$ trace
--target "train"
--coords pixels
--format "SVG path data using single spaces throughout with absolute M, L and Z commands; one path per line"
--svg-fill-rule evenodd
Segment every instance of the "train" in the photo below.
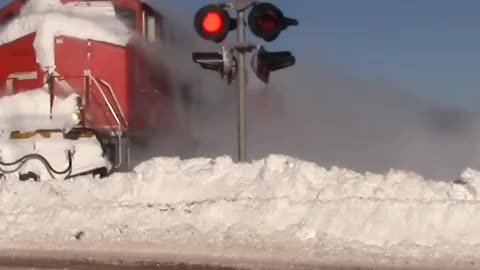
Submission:
M 77 96 L 78 123 L 68 130 L 48 129 L 37 129 L 26 132 L 12 130 L 10 140 L 19 140 L 59 133 L 64 139 L 95 138 L 101 146 L 102 154 L 111 166 L 101 166 L 83 171 L 72 172 L 72 160 L 68 161 L 70 169 L 66 178 L 93 173 L 106 176 L 116 171 L 126 171 L 131 168 L 130 149 L 132 138 L 139 138 L 153 132 L 167 132 L 174 130 L 186 135 L 191 131 L 185 114 L 191 104 L 192 94 L 192 81 L 176 79 L 171 70 L 159 61 L 152 61 L 152 55 L 141 48 L 165 39 L 168 34 L 164 26 L 167 18 L 147 1 L 135 0 L 13 0 L 0 10 L 0 97 L 16 95 L 36 89 L 44 89 L 50 97 L 50 111 L 56 98 L 65 97 L 73 93 Z M 20 167 L 28 159 L 40 159 L 53 174 L 58 173 L 49 162 L 49 157 L 37 154 L 29 153 L 11 160 L 0 157 L 0 165 Z M 20 177 L 39 179 L 38 173 L 30 172 Z

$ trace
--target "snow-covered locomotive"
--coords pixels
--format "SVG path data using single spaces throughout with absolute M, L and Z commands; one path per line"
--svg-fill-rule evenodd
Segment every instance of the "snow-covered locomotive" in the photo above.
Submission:
M 162 39 L 165 18 L 147 3 L 139 0 L 15 0 L 0 10 L 0 101 L 4 105 L 15 104 L 14 100 L 29 95 L 30 104 L 16 105 L 20 110 L 14 108 L 8 111 L 6 105 L 0 108 L 0 120 L 9 127 L 2 130 L 4 136 L 0 145 L 0 175 L 19 174 L 21 178 L 40 178 L 44 175 L 63 178 L 86 173 L 99 173 L 105 175 L 112 171 L 129 167 L 129 137 L 152 130 L 170 129 L 179 122 L 173 100 L 178 94 L 174 93 L 172 80 L 167 69 L 160 64 L 153 67 L 149 55 L 139 48 L 147 43 Z M 51 149 L 55 138 L 71 146 L 65 155 L 60 154 L 49 157 L 40 151 L 42 147 Z M 27 111 L 36 117 L 14 115 L 16 111 Z M 88 149 L 87 145 L 89 140 L 98 146 L 97 150 Z

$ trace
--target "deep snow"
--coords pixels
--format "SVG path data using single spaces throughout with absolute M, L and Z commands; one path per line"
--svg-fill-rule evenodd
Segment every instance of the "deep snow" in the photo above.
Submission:
M 451 258 L 456 262 L 478 261 L 480 241 L 480 201 L 477 193 L 480 185 L 480 172 L 468 169 L 458 181 L 449 183 L 427 180 L 416 174 L 402 171 L 391 171 L 385 175 L 367 174 L 363 175 L 341 168 L 325 169 L 311 163 L 280 155 L 273 155 L 249 164 L 236 164 L 228 156 L 214 159 L 201 158 L 183 161 L 176 158 L 157 158 L 142 163 L 131 173 L 114 175 L 107 179 L 84 177 L 69 181 L 23 182 L 8 180 L 2 181 L 0 223 L 0 248 L 16 247 L 22 243 L 36 243 L 52 249 L 82 241 L 91 245 L 115 242 L 154 245 L 170 252 L 181 251 L 187 254 L 206 254 L 218 252 L 226 256 L 231 249 L 245 257 L 274 256 L 278 259 L 301 258 L 301 262 L 318 262 L 332 256 L 350 256 L 352 260 L 380 260 L 392 257 L 407 259 L 411 262 L 428 258 L 432 260 Z

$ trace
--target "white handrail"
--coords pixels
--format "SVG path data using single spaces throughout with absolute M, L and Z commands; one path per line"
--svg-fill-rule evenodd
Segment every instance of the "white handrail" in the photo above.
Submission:
M 113 115 L 118 125 L 118 130 L 117 134 L 118 142 L 117 148 L 118 147 L 117 163 L 112 167 L 117 168 L 121 167 L 123 157 L 122 146 L 122 135 L 121 128 L 122 130 L 121 122 L 116 112 L 104 92 L 103 89 L 98 82 L 97 79 L 92 76 L 90 76 L 90 77 L 99 90 L 110 111 Z M 113 90 L 109 84 L 103 81 L 102 83 L 104 83 L 109 89 L 109 90 L 114 98 L 116 105 L 120 111 L 125 122 L 126 123 L 125 119 L 122 112 Z
M 91 77 L 92 80 L 95 84 L 99 90 L 104 100 L 107 104 L 111 113 L 112 113 L 118 125 L 118 128 L 120 131 L 121 127 L 121 122 L 117 114 L 111 104 L 104 92 L 102 88 L 98 82 L 94 77 Z M 117 105 L 118 107 L 118 104 Z
M 113 89 L 110 84 L 102 79 L 99 78 L 98 80 L 107 87 L 109 91 L 111 96 L 113 97 L 115 104 L 118 109 L 120 113 L 121 117 L 123 120 L 125 127 L 128 127 L 128 123 L 126 120 L 125 115 L 119 102 L 116 95 L 115 94 L 113 90 Z

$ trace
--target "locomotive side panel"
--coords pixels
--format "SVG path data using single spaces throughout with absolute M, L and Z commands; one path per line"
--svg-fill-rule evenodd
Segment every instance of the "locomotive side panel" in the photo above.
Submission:
M 63 96 L 68 95 L 74 92 L 80 95 L 85 102 L 89 100 L 86 94 L 86 86 L 84 72 L 89 69 L 88 56 L 88 49 L 87 42 L 84 40 L 63 36 L 59 36 L 55 38 L 55 51 L 56 79 L 54 89 L 54 94 L 56 95 Z
M 129 89 L 130 113 L 129 116 L 129 126 L 132 131 L 131 134 L 134 134 L 141 130 L 146 129 L 147 125 L 147 117 L 148 100 L 144 94 L 144 89 L 148 88 L 147 82 L 145 79 L 145 73 L 141 71 L 142 67 L 144 64 L 138 57 L 133 46 L 129 45 L 128 48 L 127 63 L 128 61 L 128 68 L 127 72 L 130 78 L 128 87 Z
M 21 91 L 43 87 L 43 79 L 44 73 L 36 61 L 36 54 L 33 46 L 33 42 L 35 38 L 35 33 L 33 33 L 8 43 L 4 44 L 0 46 L 0 58 L 2 63 L 0 66 L 0 95 L 9 95 Z
M 92 74 L 99 83 L 109 102 L 113 106 L 115 111 L 111 113 L 110 109 L 104 107 L 105 117 L 103 122 L 95 123 L 100 126 L 108 126 L 119 127 L 113 114 L 115 112 L 120 120 L 122 129 L 127 129 L 128 125 L 128 119 L 130 111 L 129 104 L 129 95 L 128 82 L 130 78 L 128 73 L 127 60 L 127 51 L 126 47 L 118 46 L 101 42 L 94 41 L 90 41 L 90 57 L 89 57 Z M 92 84 L 92 106 L 95 106 L 95 101 L 100 103 L 104 102 L 103 96 L 99 90 L 97 84 Z
M 120 128 L 125 129 L 127 128 L 126 118 L 129 113 L 128 102 L 128 76 L 126 70 L 126 48 L 110 44 L 88 40 L 62 36 L 57 38 L 55 42 L 55 55 L 57 72 L 60 76 L 59 80 L 63 80 L 63 88 L 71 88 L 76 92 L 82 96 L 85 108 L 86 126 L 90 128 L 101 129 L 117 129 L 119 126 L 114 115 L 120 118 L 121 121 Z M 57 82 L 56 89 L 64 93 L 69 92 L 62 88 L 62 84 Z M 107 105 L 111 105 L 112 109 Z
M 173 98 L 171 94 L 171 84 L 169 80 L 169 73 L 165 70 L 152 64 L 153 60 L 149 58 L 147 53 L 141 51 L 137 45 L 130 44 L 128 57 L 130 82 L 129 83 L 130 107 L 131 111 L 130 120 L 130 126 L 133 132 L 140 136 L 147 130 L 150 132 L 166 132 L 170 129 L 175 118 L 175 111 Z

